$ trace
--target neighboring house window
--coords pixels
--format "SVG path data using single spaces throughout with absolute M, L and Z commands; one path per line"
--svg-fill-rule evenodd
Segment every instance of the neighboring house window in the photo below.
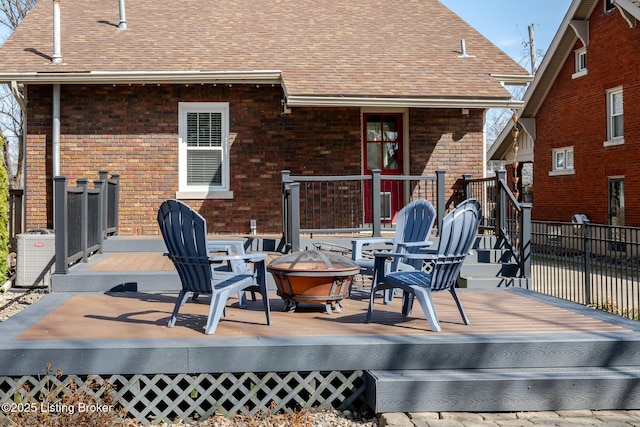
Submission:
M 623 91 L 621 87 L 612 89 L 607 92 L 607 133 L 608 139 L 605 143 L 605 146 L 610 145 L 618 145 L 624 143 L 623 98 Z
M 613 1 L 614 0 L 605 0 L 604 4 L 605 12 L 609 12 L 615 9 L 615 5 Z
M 575 59 L 575 71 L 572 77 L 576 78 L 587 74 L 587 53 L 586 48 L 582 48 L 575 51 L 574 55 Z
M 553 175 L 559 175 L 574 174 L 574 147 L 564 147 L 552 150 L 552 154 L 553 162 L 552 171 L 548 174 Z
M 228 198 L 233 196 L 229 191 L 229 165 L 228 161 L 229 125 L 229 103 L 186 103 L 179 103 L 179 187 L 178 198 Z

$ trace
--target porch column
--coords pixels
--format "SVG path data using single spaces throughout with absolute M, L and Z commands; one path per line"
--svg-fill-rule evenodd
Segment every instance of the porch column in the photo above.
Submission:
M 372 177 L 372 187 L 371 191 L 372 207 L 371 205 L 372 213 L 372 217 L 373 237 L 381 237 L 381 169 L 375 169 L 371 171 Z
M 52 138 L 52 162 L 53 176 L 60 176 L 60 103 L 61 89 L 60 84 L 53 84 L 53 103 Z

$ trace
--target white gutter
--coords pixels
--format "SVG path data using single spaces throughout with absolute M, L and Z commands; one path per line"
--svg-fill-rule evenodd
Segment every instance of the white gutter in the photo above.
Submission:
M 160 84 L 183 83 L 267 83 L 281 84 L 281 70 L 228 71 L 201 71 L 197 70 L 183 71 L 159 71 L 155 72 L 133 71 L 90 71 L 84 72 L 80 71 L 60 72 L 58 67 L 53 72 L 34 72 L 0 73 L 0 83 L 8 83 L 15 81 L 26 84 L 103 84 L 107 83 L 120 84 Z
M 14 81 L 26 84 L 171 84 L 200 83 L 277 84 L 282 86 L 285 93 L 287 106 L 315 106 L 394 107 L 451 108 L 521 108 L 523 102 L 504 98 L 481 98 L 391 98 L 328 96 L 287 95 L 287 90 L 282 79 L 282 72 L 278 70 L 226 71 L 208 71 L 190 70 L 188 71 L 99 71 L 77 72 L 38 72 L 0 73 L 0 83 L 9 83 Z
M 308 96 L 288 95 L 286 102 L 288 107 L 328 107 L 333 106 L 356 107 L 377 107 L 382 108 L 403 107 L 426 108 L 471 108 L 475 109 L 498 108 L 504 108 L 519 109 L 524 105 L 523 101 L 507 99 L 493 99 L 487 98 L 483 99 L 473 98 L 388 98 L 334 96 Z

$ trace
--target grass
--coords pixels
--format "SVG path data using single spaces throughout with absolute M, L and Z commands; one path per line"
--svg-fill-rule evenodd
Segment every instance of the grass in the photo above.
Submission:
M 640 320 L 640 313 L 637 308 L 631 309 L 623 309 L 619 306 L 614 303 L 608 301 L 604 302 L 595 304 L 590 304 L 589 307 L 604 311 L 634 320 Z

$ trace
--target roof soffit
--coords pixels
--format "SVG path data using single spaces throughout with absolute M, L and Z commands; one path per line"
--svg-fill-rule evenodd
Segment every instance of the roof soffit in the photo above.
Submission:
M 640 2 L 637 0 L 614 0 L 614 4 L 619 7 L 621 13 L 624 18 L 628 23 L 631 28 L 635 27 L 639 18 L 640 20 Z

